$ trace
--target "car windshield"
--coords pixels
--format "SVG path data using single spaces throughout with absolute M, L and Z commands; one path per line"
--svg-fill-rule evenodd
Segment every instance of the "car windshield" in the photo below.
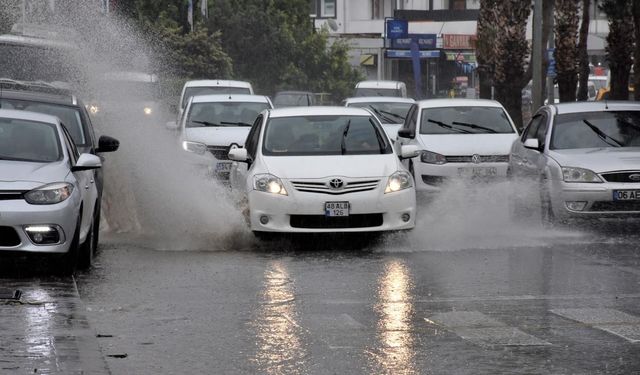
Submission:
M 376 96 L 402 97 L 400 90 L 396 89 L 372 88 L 356 88 L 354 95 L 357 97 Z
M 251 126 L 261 111 L 270 108 L 269 103 L 251 102 L 206 102 L 202 103 L 192 103 L 187 119 L 186 127 L 224 126 Z
M 571 149 L 617 147 L 640 147 L 640 111 L 608 111 L 606 112 L 590 112 L 571 114 L 563 114 L 556 116 L 551 138 L 550 149 Z
M 190 97 L 198 95 L 206 95 L 229 94 L 244 94 L 248 95 L 251 94 L 251 89 L 244 87 L 233 87 L 215 86 L 213 87 L 189 87 L 185 89 L 185 93 L 183 98 L 182 107 L 186 107 L 186 103 L 187 104 Z
M 312 100 L 308 94 L 302 93 L 290 93 L 282 94 L 282 93 L 276 95 L 274 99 L 274 104 L 276 107 L 293 106 L 308 106 L 312 105 Z
M 451 134 L 474 133 L 497 133 L 506 134 L 515 132 L 504 110 L 498 107 L 468 106 L 458 106 L 455 107 L 426 108 L 422 110 L 420 129 L 420 134 Z
M 78 109 L 69 106 L 15 99 L 0 98 L 0 108 L 4 109 L 23 110 L 51 115 L 58 117 L 65 126 L 72 137 L 74 143 L 78 146 L 84 146 L 88 144 L 85 134 L 81 115 Z
M 384 102 L 355 102 L 348 105 L 350 107 L 359 107 L 368 109 L 374 112 L 379 119 L 384 124 L 398 124 L 403 123 L 409 110 L 413 103 Z
M 304 116 L 273 118 L 269 120 L 266 126 L 263 144 L 263 154 L 274 156 L 311 155 L 333 155 L 382 154 L 392 153 L 392 150 L 382 130 L 372 117 L 366 116 L 347 116 L 325 115 L 323 116 Z
M 0 160 L 12 160 L 34 162 L 51 162 L 61 160 L 62 156 L 57 130 L 54 125 L 45 123 L 7 118 L 0 118 Z

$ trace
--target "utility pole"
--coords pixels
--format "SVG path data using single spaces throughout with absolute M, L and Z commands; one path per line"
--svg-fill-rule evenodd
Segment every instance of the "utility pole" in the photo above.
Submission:
M 549 58 L 549 64 L 553 70 L 548 72 L 547 77 L 547 100 L 548 104 L 555 104 L 555 97 L 554 78 L 556 77 L 555 66 L 555 59 L 552 54 Z M 553 9 L 551 12 L 551 16 L 549 20 L 550 24 L 548 42 L 548 51 L 555 51 L 554 23 Z M 551 7 L 553 7 L 552 2 L 549 2 Z M 553 60 L 553 65 L 551 64 Z
M 542 53 L 543 49 L 542 30 L 542 0 L 534 0 L 533 19 L 533 36 L 532 45 L 533 43 L 532 60 L 533 67 L 532 74 L 532 102 L 534 111 L 542 105 L 544 100 L 542 80 L 542 66 L 543 58 Z

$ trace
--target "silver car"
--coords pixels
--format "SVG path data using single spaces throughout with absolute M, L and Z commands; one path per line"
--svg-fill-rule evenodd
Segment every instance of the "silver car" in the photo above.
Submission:
M 582 102 L 543 106 L 537 111 L 519 139 L 514 142 L 510 153 L 509 174 L 516 181 L 525 181 L 513 184 L 516 191 L 516 206 L 522 203 L 527 186 L 534 188 L 529 194 L 540 195 L 543 223 L 565 222 L 569 219 L 603 217 L 631 218 L 640 216 L 640 105 L 632 102 Z
M 95 246 L 93 238 L 98 195 L 92 171 L 102 166 L 99 156 L 88 154 L 79 154 L 71 137 L 57 117 L 25 111 L 0 110 L 0 253 L 14 252 L 23 253 L 58 254 L 57 270 L 63 273 L 72 273 L 78 265 L 84 268 L 90 266 Z

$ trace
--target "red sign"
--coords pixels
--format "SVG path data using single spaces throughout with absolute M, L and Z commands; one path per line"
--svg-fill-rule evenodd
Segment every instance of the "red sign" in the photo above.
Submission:
M 463 34 L 443 34 L 443 49 L 474 49 L 472 41 L 475 35 Z

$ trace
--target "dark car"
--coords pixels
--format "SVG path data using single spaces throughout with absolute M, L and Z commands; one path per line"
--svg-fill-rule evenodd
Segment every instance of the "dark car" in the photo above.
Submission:
M 315 95 L 311 92 L 301 91 L 281 91 L 276 94 L 273 101 L 274 107 L 279 108 L 285 107 L 308 106 L 312 106 L 316 105 Z
M 51 115 L 58 117 L 69 133 L 80 153 L 88 153 L 98 155 L 102 153 L 116 151 L 119 146 L 119 141 L 111 137 L 103 135 L 98 139 L 95 134 L 92 123 L 84 104 L 66 88 L 42 82 L 26 82 L 0 78 L 0 109 L 22 110 Z M 103 173 L 101 168 L 94 171 L 96 186 L 98 190 L 98 202 L 101 202 L 103 187 Z M 97 245 L 100 219 L 100 208 L 95 212 L 96 222 L 94 240 Z

